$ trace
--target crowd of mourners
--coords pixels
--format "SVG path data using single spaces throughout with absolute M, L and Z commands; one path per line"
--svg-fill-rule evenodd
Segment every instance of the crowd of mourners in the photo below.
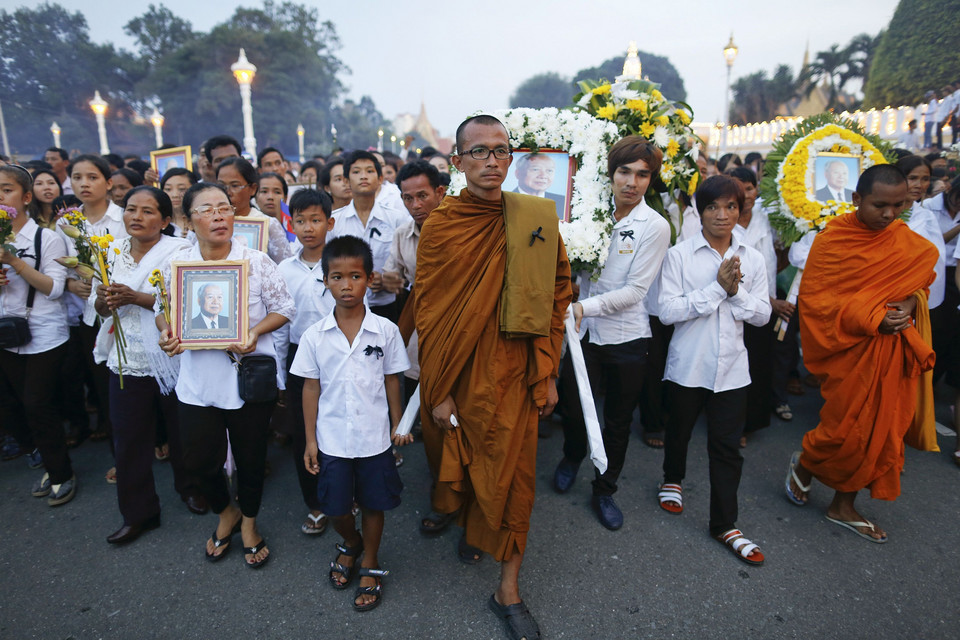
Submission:
M 38 474 L 31 493 L 53 507 L 69 503 L 80 489 L 69 451 L 89 440 L 108 440 L 112 460 L 92 482 L 116 483 L 121 525 L 106 542 L 129 543 L 160 524 L 161 507 L 152 469 L 154 460 L 169 461 L 176 491 L 189 511 L 219 517 L 204 552 L 210 562 L 223 558 L 240 532 L 245 564 L 257 569 L 271 556 L 257 523 L 271 439 L 289 447 L 304 506 L 303 535 L 318 535 L 331 524 L 343 538 L 328 574 L 332 588 L 344 589 L 359 577 L 353 605 L 362 612 L 380 604 L 383 575 L 377 556 L 386 511 L 400 505 L 402 446 L 422 438 L 433 480 L 432 508 L 419 525 L 423 535 L 436 535 L 455 522 L 464 528 L 458 559 L 475 564 L 488 552 L 504 564 L 504 578 L 489 604 L 514 637 L 537 637 L 515 583 L 533 502 L 532 471 L 523 460 L 536 441 L 536 424 L 556 408 L 564 429 L 563 453 L 552 476 L 556 492 L 570 492 L 589 447 L 579 390 L 587 379 L 601 405 L 606 471 L 594 470 L 591 501 L 600 524 L 614 531 L 624 524 L 615 499 L 635 410 L 639 409 L 643 443 L 665 451 L 658 506 L 675 515 L 683 512 L 688 441 L 700 413 L 707 415 L 711 533 L 741 561 L 759 566 L 764 553 L 737 528 L 737 490 L 751 433 L 793 417 L 789 397 L 814 392 L 830 378 L 811 365 L 801 369 L 800 339 L 804 298 L 820 243 L 813 233 L 785 248 L 758 197 L 764 162 L 761 154 L 698 156 L 702 180 L 694 196 L 667 197 L 666 218 L 643 201 L 663 159 L 659 149 L 639 136 L 627 136 L 609 149 L 609 174 L 613 190 L 611 250 L 599 274 L 570 273 L 562 242 L 536 222 L 518 245 L 510 236 L 511 212 L 537 208 L 525 197 L 500 192 L 512 151 L 499 121 L 483 115 L 462 124 L 451 156 L 429 147 L 418 154 L 352 150 L 297 163 L 270 147 L 251 159 L 232 136 L 217 135 L 200 144 L 195 170 L 172 167 L 161 176 L 138 156 L 75 154 L 53 147 L 25 163 L 0 157 L 0 201 L 13 229 L 0 254 L 0 431 L 3 461 L 21 458 Z M 933 375 L 960 390 L 960 291 L 955 278 L 960 220 L 960 179 L 948 180 L 946 163 L 930 136 L 935 127 L 926 127 L 925 156 L 900 149 L 897 163 L 861 177 L 853 196 L 861 211 L 882 210 L 876 195 L 906 185 L 897 218 L 937 250 L 923 289 L 937 358 Z M 199 292 L 197 326 L 210 331 L 245 314 L 249 333 L 225 349 L 185 348 L 157 293 L 156 272 L 170 288 L 174 262 L 246 261 L 247 310 L 229 312 L 221 291 Z M 534 427 L 494 447 L 489 469 L 480 469 L 476 422 L 498 424 L 509 392 L 488 383 L 489 371 L 515 360 L 527 377 Z M 515 329 L 518 340 L 502 340 L 515 305 L 507 286 L 512 268 L 538 274 L 543 266 L 511 261 L 528 242 L 548 250 L 544 327 Z M 87 234 L 109 239 L 110 284 L 76 267 L 78 244 L 63 216 L 81 216 Z M 822 480 L 839 492 L 827 516 L 875 543 L 887 537 L 842 497 L 861 488 Z M 804 457 L 791 460 L 784 491 L 794 504 L 804 505 L 811 478 L 827 476 L 804 440 Z M 905 333 L 917 317 L 916 306 L 892 300 L 878 333 Z M 234 236 L 234 219 L 268 219 L 265 253 Z M 586 379 L 559 342 L 567 303 L 578 331 Z M 237 373 L 257 355 L 268 361 L 266 394 L 242 387 Z M 422 403 L 411 435 L 396 430 L 409 401 Z M 447 196 L 452 164 L 466 176 L 467 190 Z M 489 269 L 469 268 L 507 256 L 492 282 Z M 16 337 L 11 318 L 25 318 L 28 336 Z M 489 310 L 471 305 L 492 290 Z M 532 355 L 516 352 L 514 343 L 526 340 Z

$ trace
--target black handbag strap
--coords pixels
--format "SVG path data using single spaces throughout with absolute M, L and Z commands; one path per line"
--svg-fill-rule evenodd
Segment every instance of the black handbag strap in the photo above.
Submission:
M 41 252 L 42 234 L 43 228 L 38 226 L 35 236 L 35 269 L 40 273 L 41 259 Z M 32 309 L 36 293 L 36 289 L 31 285 L 28 292 L 26 304 L 27 317 L 29 317 L 30 312 Z

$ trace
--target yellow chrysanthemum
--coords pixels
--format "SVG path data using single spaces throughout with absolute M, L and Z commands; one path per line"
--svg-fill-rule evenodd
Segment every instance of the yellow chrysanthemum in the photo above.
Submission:
M 626 103 L 627 108 L 634 111 L 646 112 L 647 106 L 646 100 L 638 99 L 628 99 Z
M 612 105 L 604 105 L 597 110 L 597 117 L 602 118 L 609 120 L 613 120 L 616 116 L 616 108 Z
M 658 90 L 655 89 L 651 92 L 651 96 L 657 101 L 663 101 L 664 97 L 662 93 Z
M 695 172 L 691 177 L 688 186 L 687 191 L 687 195 L 693 196 L 696 191 L 700 176 L 699 172 Z
M 658 117 L 657 116 L 656 120 L 659 124 L 663 126 L 667 126 L 669 124 L 669 120 L 668 116 L 664 115 L 662 115 Z
M 678 110 L 677 114 L 683 124 L 686 125 L 690 124 L 691 120 L 690 116 L 687 112 L 683 110 Z
M 591 90 L 594 95 L 603 95 L 611 93 L 611 84 L 604 84 L 599 86 Z
M 653 134 L 656 129 L 655 125 L 649 122 L 645 122 L 640 126 L 640 130 L 642 135 L 649 138 Z
M 679 144 L 675 139 L 671 139 L 668 143 L 666 149 L 666 153 L 667 157 L 671 158 L 675 156 L 679 150 Z

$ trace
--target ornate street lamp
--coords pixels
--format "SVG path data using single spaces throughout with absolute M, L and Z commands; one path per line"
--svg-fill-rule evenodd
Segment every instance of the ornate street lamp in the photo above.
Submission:
M 297 130 L 298 140 L 299 162 L 302 163 L 305 161 L 304 143 L 305 130 L 302 124 L 298 124 Z
M 252 116 L 251 93 L 251 85 L 258 68 L 247 60 L 243 47 L 239 52 L 239 59 L 230 67 L 239 85 L 242 103 L 244 134 L 243 144 L 245 151 L 253 157 L 257 156 Z
M 54 121 L 51 126 L 50 130 L 53 135 L 54 146 L 61 147 L 61 140 L 60 138 L 61 130 L 58 124 Z
M 105 114 L 108 108 L 108 103 L 104 101 L 97 90 L 93 99 L 88 103 L 95 115 L 97 121 L 101 155 L 110 153 L 105 125 Z
M 738 49 L 734 42 L 732 32 L 730 38 L 723 50 L 723 54 L 727 67 L 726 81 L 725 102 L 725 107 L 723 115 L 723 121 L 725 125 L 729 122 L 729 111 L 730 95 L 731 73 L 733 64 L 738 54 Z M 727 135 L 725 130 L 723 141 L 724 143 L 724 148 L 726 148 Z
M 156 148 L 160 149 L 163 145 L 162 127 L 165 119 L 163 115 L 159 112 L 157 107 L 155 106 L 150 119 L 154 128 Z

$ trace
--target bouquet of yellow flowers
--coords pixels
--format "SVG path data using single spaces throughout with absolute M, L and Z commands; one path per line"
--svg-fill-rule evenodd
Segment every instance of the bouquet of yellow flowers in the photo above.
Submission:
M 172 326 L 172 322 L 169 307 L 169 300 L 163 275 L 159 269 L 155 269 L 149 278 L 149 283 L 154 286 L 157 290 L 156 296 L 161 310 L 168 325 Z
M 11 244 L 14 240 L 15 234 L 13 233 L 12 222 L 18 215 L 16 209 L 5 205 L 0 205 L 0 243 L 5 251 L 12 253 L 16 251 L 15 247 Z

